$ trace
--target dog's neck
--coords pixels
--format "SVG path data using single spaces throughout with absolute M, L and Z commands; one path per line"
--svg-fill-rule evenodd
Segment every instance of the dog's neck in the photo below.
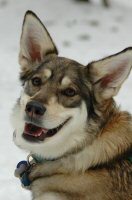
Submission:
M 115 162 L 122 159 L 128 159 L 132 161 L 132 156 L 131 158 L 132 152 L 132 118 L 130 114 L 126 112 L 120 112 L 119 109 L 117 113 L 116 111 L 113 116 L 110 119 L 105 125 L 105 127 L 101 130 L 96 139 L 93 143 L 89 149 L 89 151 L 94 152 L 91 156 L 89 152 L 90 158 L 90 167 L 103 165 L 105 164 L 109 164 L 109 162 Z

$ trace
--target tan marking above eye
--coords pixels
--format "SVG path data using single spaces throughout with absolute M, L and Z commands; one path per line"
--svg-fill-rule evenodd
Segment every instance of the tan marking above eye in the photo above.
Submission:
M 61 84 L 63 86 L 67 86 L 72 83 L 69 77 L 66 76 L 62 79 Z
M 51 77 L 52 73 L 50 69 L 44 69 L 44 78 L 47 79 Z

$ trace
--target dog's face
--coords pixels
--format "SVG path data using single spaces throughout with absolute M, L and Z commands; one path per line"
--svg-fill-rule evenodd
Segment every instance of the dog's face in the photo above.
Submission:
M 48 32 L 36 15 L 31 12 L 27 12 L 24 21 L 20 47 L 20 54 L 19 58 L 21 67 L 21 74 L 20 78 L 23 83 L 23 89 L 20 97 L 13 111 L 12 118 L 13 125 L 15 130 L 14 135 L 14 140 L 16 144 L 22 148 L 34 153 L 38 154 L 47 158 L 55 158 L 63 155 L 68 152 L 75 151 L 80 148 L 86 143 L 90 145 L 97 135 L 99 130 L 107 119 L 106 112 L 112 101 L 112 97 L 116 95 L 121 85 L 127 77 L 131 68 L 132 55 L 131 48 L 126 49 L 120 53 L 99 61 L 91 63 L 87 66 L 84 66 L 74 61 L 67 58 L 59 57 L 57 50 Z

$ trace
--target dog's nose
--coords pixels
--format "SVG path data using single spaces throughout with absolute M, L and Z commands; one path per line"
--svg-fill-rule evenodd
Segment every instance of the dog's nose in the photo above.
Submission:
M 31 101 L 27 103 L 26 108 L 25 110 L 28 115 L 31 116 L 35 114 L 35 115 L 40 116 L 41 116 L 45 113 L 46 109 L 44 106 L 42 106 L 44 105 L 39 102 L 35 101 Z

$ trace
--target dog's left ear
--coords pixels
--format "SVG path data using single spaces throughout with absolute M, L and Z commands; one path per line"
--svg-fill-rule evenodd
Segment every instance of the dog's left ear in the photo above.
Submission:
M 132 67 L 132 47 L 128 48 L 119 53 L 95 62 L 90 63 L 88 66 L 89 75 L 93 85 L 94 89 L 95 96 L 98 102 L 99 101 L 105 100 L 111 98 L 117 94 L 122 84 L 128 76 Z
M 45 27 L 38 17 L 31 11 L 27 11 L 25 15 L 22 29 L 22 33 L 20 43 L 20 48 L 19 61 L 22 68 L 22 71 L 27 70 L 31 70 L 31 68 L 42 62 L 46 55 L 51 54 L 58 54 L 57 48 L 56 47 L 50 35 Z

